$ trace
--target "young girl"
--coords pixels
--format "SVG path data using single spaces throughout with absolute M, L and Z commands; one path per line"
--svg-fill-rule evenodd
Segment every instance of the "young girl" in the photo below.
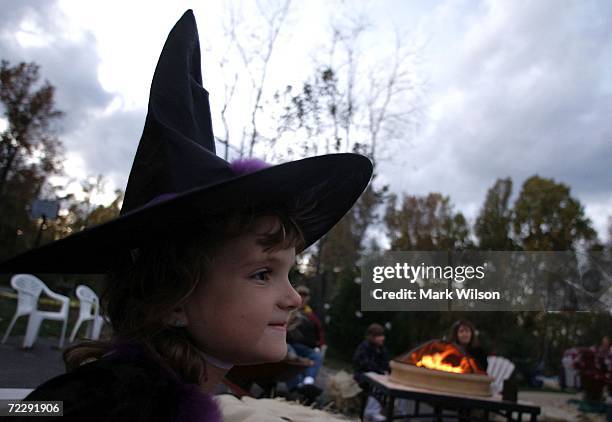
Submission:
M 0 265 L 0 272 L 108 273 L 108 282 L 102 296 L 103 309 L 110 319 L 114 335 L 107 341 L 86 341 L 63 352 L 68 372 L 41 384 L 26 400 L 63 400 L 63 420 L 86 421 L 221 421 L 221 413 L 211 394 L 232 366 L 278 361 L 287 356 L 286 325 L 290 314 L 302 301 L 287 277 L 297 255 L 325 234 L 349 210 L 370 181 L 372 170 L 371 161 L 357 154 L 333 154 L 271 166 L 259 160 L 246 160 L 230 163 L 216 156 L 207 93 L 202 87 L 198 37 L 193 12 L 187 11 L 171 31 L 158 63 L 152 83 L 147 118 L 130 175 L 120 217 L 16 257 Z

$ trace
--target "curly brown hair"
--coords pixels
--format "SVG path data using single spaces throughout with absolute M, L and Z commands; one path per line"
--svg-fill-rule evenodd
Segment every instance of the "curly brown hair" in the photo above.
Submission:
M 449 340 L 457 344 L 460 344 L 458 337 L 458 332 L 460 327 L 464 326 L 469 328 L 471 332 L 471 336 L 469 344 L 466 346 L 471 347 L 475 347 L 479 346 L 479 342 L 477 336 L 477 331 L 474 325 L 469 320 L 465 319 L 459 319 L 452 325 L 450 331 L 449 336 Z
M 144 346 L 160 364 L 173 370 L 187 382 L 201 384 L 206 378 L 205 363 L 200 352 L 186 329 L 170 325 L 166 322 L 174 309 L 184 303 L 199 282 L 205 281 L 211 258 L 225 240 L 253 230 L 260 217 L 275 216 L 279 222 L 277 230 L 271 230 L 259 239 L 258 243 L 267 251 L 281 250 L 294 246 L 297 253 L 303 249 L 304 237 L 299 227 L 289 213 L 277 209 L 273 211 L 247 212 L 235 212 L 225 216 L 208 216 L 202 219 L 207 223 L 198 225 L 197 229 L 184 230 L 177 233 L 166 232 L 157 235 L 157 239 L 122 255 L 114 261 L 101 297 L 101 311 L 109 318 L 112 328 L 112 338 L 103 340 L 87 340 L 66 349 L 62 355 L 68 372 L 89 361 L 98 359 L 112 349 L 117 341 L 127 339 L 135 340 Z

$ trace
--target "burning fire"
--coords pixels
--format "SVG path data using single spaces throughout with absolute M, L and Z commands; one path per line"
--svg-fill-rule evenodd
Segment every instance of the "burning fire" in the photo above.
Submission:
M 448 356 L 453 354 L 454 350 L 449 349 L 441 353 L 437 353 L 430 355 L 424 355 L 420 360 L 416 362 L 416 366 L 431 369 L 456 373 L 467 373 L 472 372 L 468 358 L 464 356 L 458 366 L 453 365 L 444 361 Z
M 455 344 L 438 340 L 434 340 L 418 347 L 397 360 L 401 362 L 411 363 L 419 367 L 454 373 L 465 373 L 481 374 L 486 373 L 480 369 L 473 358 L 463 353 Z

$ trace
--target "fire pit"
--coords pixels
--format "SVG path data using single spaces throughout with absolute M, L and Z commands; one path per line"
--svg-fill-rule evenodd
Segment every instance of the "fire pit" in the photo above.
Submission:
M 409 386 L 453 393 L 481 396 L 491 396 L 490 384 L 494 380 L 480 369 L 472 358 L 462 353 L 460 349 L 453 343 L 436 340 L 433 340 L 412 350 L 407 353 L 396 358 L 390 362 L 391 372 L 390 377 L 391 381 Z

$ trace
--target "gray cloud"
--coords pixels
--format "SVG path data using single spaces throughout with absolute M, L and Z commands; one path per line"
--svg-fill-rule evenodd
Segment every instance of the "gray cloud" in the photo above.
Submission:
M 75 37 L 66 34 L 66 19 L 54 0 L 11 2 L 3 8 L 3 18 L 0 22 L 0 57 L 15 64 L 21 61 L 35 62 L 41 66 L 41 76 L 56 87 L 56 107 L 66 113 L 59 126 L 59 135 L 67 150 L 79 154 L 85 162 L 88 175 L 103 174 L 118 187 L 124 187 L 137 144 L 137 140 L 144 120 L 143 113 L 119 111 L 107 116 L 102 115 L 115 96 L 104 90 L 98 80 L 97 72 L 100 60 L 96 48 L 96 40 L 92 32 L 84 32 Z M 45 41 L 43 45 L 22 46 L 18 41 L 17 34 L 24 22 L 35 28 L 36 35 Z
M 431 119 L 411 150 L 406 151 L 414 165 L 411 171 L 393 174 L 394 166 L 387 170 L 394 189 L 415 193 L 439 191 L 450 195 L 460 209 L 477 211 L 488 189 L 498 177 L 512 176 L 517 193 L 524 179 L 536 173 L 566 183 L 583 203 L 600 209 L 610 197 L 612 153 L 612 88 L 610 71 L 612 59 L 612 4 L 608 2 L 565 2 L 562 8 L 555 1 L 526 2 L 488 2 L 472 16 L 465 17 L 470 23 L 466 32 L 449 47 L 444 62 L 436 64 L 442 68 L 431 93 L 432 108 Z M 600 232 L 605 223 L 603 215 L 598 215 L 596 223 Z
M 97 78 L 97 69 L 99 62 L 94 35 L 88 32 L 83 33 L 80 39 L 68 38 L 62 25 L 66 23 L 66 19 L 58 8 L 55 1 L 46 0 L 42 2 L 35 1 L 11 2 L 11 7 L 3 7 L 10 12 L 0 23 L 0 57 L 15 63 L 21 61 L 33 61 L 41 66 L 41 76 L 56 86 L 57 106 L 67 113 L 64 122 L 64 130 L 69 131 L 80 125 L 93 110 L 102 110 L 112 99 L 112 95 L 104 90 L 100 85 Z M 23 47 L 17 42 L 17 33 L 24 21 L 32 23 L 36 27 L 38 35 L 46 40 L 46 45 Z
M 145 117 L 145 110 L 137 111 L 119 111 L 91 120 L 87 125 L 83 125 L 68 136 L 68 142 L 80 151 L 81 156 L 87 165 L 88 172 L 93 175 L 102 174 L 113 182 L 117 188 L 125 188 L 131 166 L 138 144 L 138 140 L 142 133 Z

